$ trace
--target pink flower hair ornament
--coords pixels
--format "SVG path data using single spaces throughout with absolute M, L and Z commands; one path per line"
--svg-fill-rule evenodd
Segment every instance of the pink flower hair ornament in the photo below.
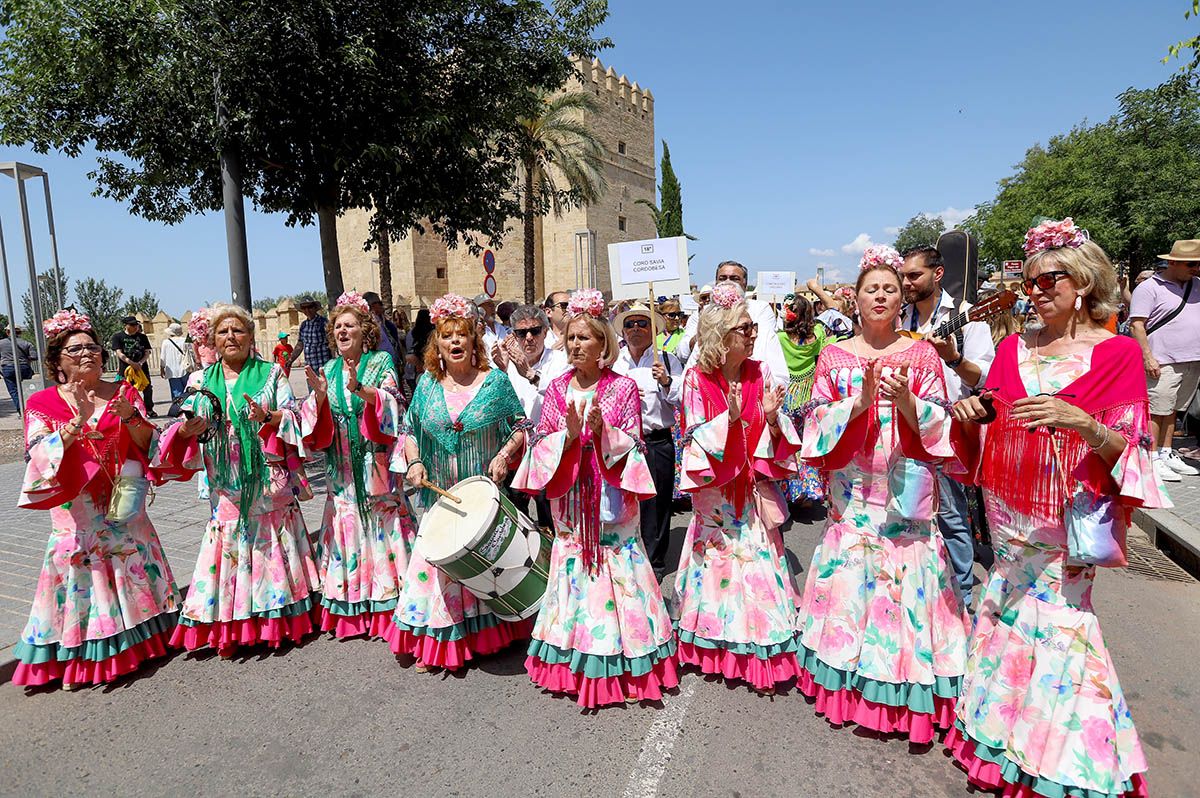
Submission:
M 607 306 L 601 291 L 589 288 L 577 290 L 571 293 L 568 304 L 568 312 L 572 317 L 585 314 L 597 318 L 605 318 Z
M 1060 221 L 1048 219 L 1029 229 L 1026 234 L 1023 246 L 1027 258 L 1045 250 L 1066 247 L 1077 248 L 1090 239 L 1088 232 L 1078 227 L 1070 216 Z
M 53 337 L 70 330 L 81 331 L 93 331 L 93 327 L 88 316 L 78 313 L 71 309 L 62 309 L 43 322 L 43 329 L 46 337 Z
M 350 290 L 342 293 L 337 300 L 334 307 L 351 307 L 356 309 L 369 316 L 371 315 L 369 304 L 358 291 Z
M 476 317 L 471 304 L 466 298 L 459 295 L 450 293 L 438 298 L 432 304 L 430 308 L 430 318 L 435 323 L 443 319 L 455 317 L 472 320 Z
M 880 267 L 886 267 L 897 271 L 903 264 L 903 259 L 897 250 L 892 246 L 880 244 L 872 244 L 866 248 L 860 260 L 860 269 L 865 270 Z
M 211 324 L 208 316 L 207 309 L 202 308 L 193 312 L 192 318 L 188 321 L 187 328 L 189 336 L 195 341 L 207 344 L 211 342 L 212 338 Z
M 739 302 L 744 300 L 744 295 L 739 285 L 730 281 L 724 281 L 717 284 L 711 294 L 711 299 L 714 304 L 725 309 L 729 309 Z

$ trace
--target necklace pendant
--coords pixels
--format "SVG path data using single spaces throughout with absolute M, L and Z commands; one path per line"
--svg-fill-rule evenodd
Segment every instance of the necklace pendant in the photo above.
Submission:
M 106 437 L 104 434 L 98 431 L 93 430 L 86 433 L 84 437 L 90 440 L 102 440 Z

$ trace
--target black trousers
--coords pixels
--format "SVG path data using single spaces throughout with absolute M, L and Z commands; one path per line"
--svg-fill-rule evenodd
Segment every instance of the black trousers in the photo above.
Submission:
M 650 563 L 656 574 L 661 575 L 667 571 L 666 559 L 670 545 L 670 531 L 675 469 L 675 449 L 671 429 L 647 432 L 644 436 L 647 461 L 657 495 L 640 503 L 640 529 Z
M 529 516 L 540 527 L 553 530 L 554 525 L 549 502 L 545 495 L 544 491 L 533 497 L 526 493 L 509 488 L 508 493 L 510 499 L 519 510 Z M 531 502 L 535 509 L 535 513 L 531 516 L 530 509 Z

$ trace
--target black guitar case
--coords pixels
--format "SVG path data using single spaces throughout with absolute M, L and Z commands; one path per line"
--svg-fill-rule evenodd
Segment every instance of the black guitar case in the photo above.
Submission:
M 977 301 L 979 279 L 978 244 L 966 231 L 956 229 L 945 232 L 941 235 L 936 245 L 945 262 L 942 286 L 955 301 L 957 307 L 961 309 L 963 301 L 973 304 Z

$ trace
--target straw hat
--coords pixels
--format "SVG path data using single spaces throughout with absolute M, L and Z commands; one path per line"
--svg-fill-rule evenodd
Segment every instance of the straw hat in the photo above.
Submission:
M 1170 253 L 1158 256 L 1164 260 L 1173 261 L 1200 261 L 1200 239 L 1193 239 L 1189 240 L 1177 240 L 1174 242 Z
M 649 318 L 653 312 L 655 329 L 658 331 L 663 331 L 665 327 L 665 320 L 659 313 L 652 311 L 643 303 L 638 303 L 634 304 L 627 309 L 616 316 L 614 323 L 619 335 L 623 329 L 624 322 L 627 318 L 637 316 L 643 316 Z

